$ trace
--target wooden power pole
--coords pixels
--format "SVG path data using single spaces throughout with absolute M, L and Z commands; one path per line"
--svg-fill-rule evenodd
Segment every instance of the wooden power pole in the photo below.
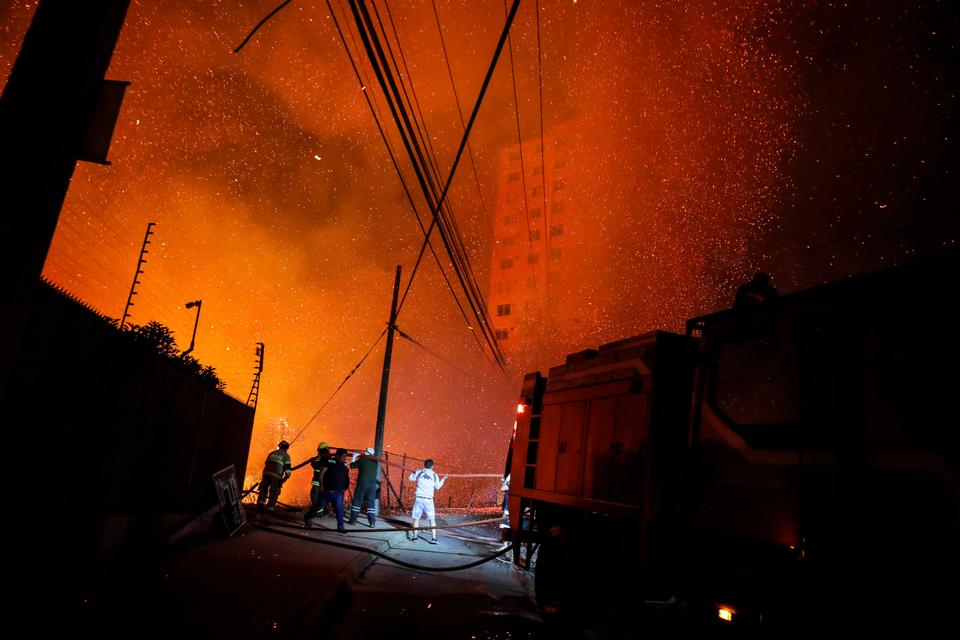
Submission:
M 385 417 L 393 343 L 396 326 L 397 307 L 401 274 L 401 265 L 397 265 L 387 337 L 379 398 L 375 438 L 375 455 L 379 458 L 383 458 L 383 448 Z M 377 481 L 380 482 L 382 475 L 382 465 L 377 466 Z M 379 505 L 380 499 L 379 494 L 376 499 L 375 513 L 379 513 Z

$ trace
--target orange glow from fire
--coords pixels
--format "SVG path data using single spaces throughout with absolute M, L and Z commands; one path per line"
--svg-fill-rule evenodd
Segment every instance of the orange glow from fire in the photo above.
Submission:
M 262 3 L 133 1 L 107 78 L 131 81 L 112 143 L 109 166 L 78 163 L 43 274 L 109 317 L 121 315 L 148 220 L 157 223 L 132 322 L 159 321 L 174 330 L 180 349 L 188 346 L 195 314 L 183 305 L 199 298 L 204 303 L 193 356 L 216 368 L 231 394 L 245 401 L 253 377 L 256 342 L 265 342 L 266 352 L 248 473 L 257 476 L 264 456 L 281 438 L 296 439 L 290 451 L 295 463 L 314 454 L 318 440 L 360 449 L 373 444 L 383 345 L 379 346 L 314 421 L 313 417 L 380 334 L 387 322 L 395 264 L 411 272 L 422 238 L 324 3 L 291 3 L 237 55 L 231 51 L 271 7 Z M 566 192 L 584 221 L 572 238 L 584 257 L 563 285 L 579 304 L 564 311 L 577 322 L 553 353 L 538 354 L 545 365 L 560 363 L 565 353 L 657 328 L 679 329 L 684 319 L 728 304 L 737 285 L 765 258 L 751 249 L 773 225 L 793 182 L 783 168 L 804 149 L 797 132 L 810 106 L 801 77 L 820 39 L 796 39 L 791 5 L 765 1 L 647 3 L 621 2 L 541 2 L 543 130 L 580 122 L 585 134 Z M 399 338 L 393 354 L 385 450 L 436 459 L 452 471 L 496 471 L 515 416 L 508 415 L 524 372 L 511 370 L 506 380 L 486 362 L 428 255 L 397 324 L 464 372 Z M 465 156 L 449 196 L 481 287 L 487 284 L 499 152 L 517 142 L 511 67 L 504 51 L 470 141 L 478 174 Z M 462 132 L 430 4 L 397 2 L 392 13 L 440 166 L 449 167 Z M 497 2 L 458 2 L 438 7 L 464 113 L 469 114 L 503 23 L 503 7 Z M 522 138 L 540 138 L 536 3 L 523 3 L 512 36 Z M 19 0 L 0 11 L 0 73 L 8 74 L 36 3 Z M 283 498 L 306 496 L 309 482 L 294 478 Z M 384 122 L 397 149 L 394 125 Z M 364 91 L 377 94 L 374 80 Z

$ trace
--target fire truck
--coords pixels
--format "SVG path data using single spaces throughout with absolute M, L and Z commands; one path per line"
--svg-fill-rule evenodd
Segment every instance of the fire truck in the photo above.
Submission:
M 538 603 L 545 617 L 573 622 L 605 613 L 635 619 L 663 603 L 676 603 L 692 626 L 718 632 L 742 631 L 781 638 L 844 628 L 851 632 L 960 626 L 950 615 L 960 569 L 960 422 L 956 415 L 960 360 L 952 323 L 960 253 L 953 253 L 690 319 L 684 334 L 656 331 L 571 354 L 558 367 L 525 375 L 508 463 L 511 476 L 508 503 L 514 563 L 534 569 Z

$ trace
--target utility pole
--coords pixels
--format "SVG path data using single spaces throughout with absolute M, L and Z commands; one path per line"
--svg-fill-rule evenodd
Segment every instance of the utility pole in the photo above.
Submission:
M 397 265 L 390 317 L 388 328 L 378 407 L 375 440 L 375 455 L 380 459 L 383 455 L 383 448 L 385 417 L 391 359 L 396 325 L 397 308 L 401 274 L 401 265 Z M 382 474 L 382 465 L 377 466 L 377 481 L 380 482 Z M 376 499 L 375 514 L 379 513 L 379 505 L 380 499 L 379 494 Z
M 153 233 L 152 228 L 156 223 L 149 221 L 140 254 L 137 267 L 125 307 L 118 329 L 122 331 L 126 320 L 130 315 L 129 308 L 136 305 L 132 300 L 134 295 L 137 295 L 136 289 L 136 285 L 140 284 L 138 277 L 145 272 L 140 268 L 146 263 L 145 256 L 148 252 L 147 245 L 150 244 L 149 238 Z
M 246 404 L 255 409 L 258 401 L 259 389 L 261 374 L 263 369 L 264 349 L 264 342 L 257 342 L 256 353 L 258 360 L 256 364 L 256 369 L 253 381 Z

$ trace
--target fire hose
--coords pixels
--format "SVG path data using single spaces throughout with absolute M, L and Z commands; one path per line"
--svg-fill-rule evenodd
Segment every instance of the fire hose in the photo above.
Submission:
M 325 540 L 261 524 L 250 524 L 255 528 L 276 534 L 309 542 L 328 545 L 372 554 L 401 566 L 413 569 L 430 572 L 448 572 L 468 569 L 483 564 L 503 555 L 512 549 L 512 543 L 493 554 L 463 565 L 444 567 L 435 567 L 419 565 L 394 558 L 382 552 L 358 545 L 331 540 Z M 280 525 L 295 528 L 300 529 L 292 525 Z M 396 529 L 390 529 L 387 531 L 396 531 Z

